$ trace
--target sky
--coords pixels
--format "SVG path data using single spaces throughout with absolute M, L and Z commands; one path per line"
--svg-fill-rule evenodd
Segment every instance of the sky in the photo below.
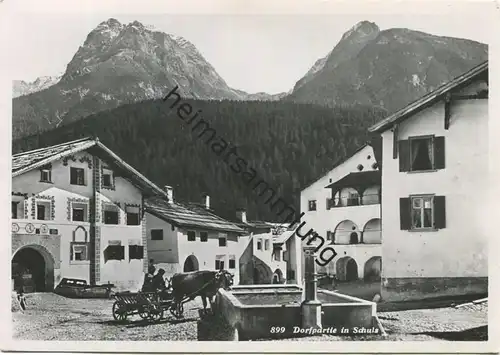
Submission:
M 364 7 L 351 6 L 349 13 L 304 14 L 290 13 L 227 14 L 185 14 L 167 14 L 157 11 L 123 13 L 123 8 L 87 11 L 78 14 L 73 11 L 62 12 L 21 11 L 12 14 L 9 18 L 13 30 L 9 31 L 10 74 L 12 79 L 31 81 L 40 76 L 61 74 L 81 44 L 85 41 L 87 34 L 101 22 L 113 17 L 124 24 L 137 20 L 145 25 L 151 25 L 164 32 L 181 36 L 193 43 L 229 86 L 249 92 L 262 92 L 275 93 L 287 91 L 307 72 L 317 59 L 325 56 L 337 43 L 343 34 L 359 21 L 366 20 L 376 23 L 382 30 L 390 28 L 407 28 L 437 35 L 465 38 L 489 44 L 490 29 L 488 21 L 484 21 L 485 7 L 472 6 L 461 6 L 453 11 L 445 12 L 428 11 L 418 15 L 401 7 L 398 11 L 376 12 L 356 13 L 356 9 Z

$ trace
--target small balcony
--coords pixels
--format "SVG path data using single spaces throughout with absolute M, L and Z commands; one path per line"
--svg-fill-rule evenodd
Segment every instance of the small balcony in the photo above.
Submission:
M 327 199 L 327 209 L 330 209 L 342 207 L 360 206 L 371 205 L 376 205 L 380 204 L 380 193 L 376 193 L 366 194 L 359 196 L 359 194 L 354 193 L 349 196 L 335 196 L 337 197 Z
M 356 206 L 372 205 L 376 205 L 380 204 L 381 198 L 381 172 L 377 170 L 373 171 L 350 173 L 343 178 L 325 187 L 332 189 L 332 198 L 327 199 L 327 209 Z

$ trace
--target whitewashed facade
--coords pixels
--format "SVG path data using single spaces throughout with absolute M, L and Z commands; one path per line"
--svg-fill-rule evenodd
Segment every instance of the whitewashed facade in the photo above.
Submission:
M 357 150 L 353 155 L 346 159 L 301 192 L 301 210 L 304 214 L 301 220 L 307 222 L 299 232 L 304 235 L 311 227 L 326 240 L 322 247 L 331 246 L 338 255 L 324 267 L 318 267 L 318 272 L 330 275 L 335 275 L 337 279 L 344 281 L 355 280 L 373 274 L 380 274 L 381 260 L 381 244 L 382 238 L 380 212 L 380 170 L 372 146 L 366 144 Z
M 163 194 L 161 190 L 125 163 L 96 139 L 84 139 L 76 141 L 13 155 L 12 200 L 12 252 L 13 284 L 23 283 L 26 291 L 51 291 L 62 278 L 76 278 L 86 280 L 89 284 L 112 283 L 120 289 L 137 289 L 142 281 L 144 269 L 147 264 L 145 242 L 145 220 L 143 216 L 143 199 L 144 195 Z
M 484 63 L 371 128 L 372 132 L 380 132 L 383 140 L 382 207 L 383 255 L 383 299 L 396 300 L 487 292 L 487 237 L 490 233 L 483 212 L 489 197 L 488 154 L 488 64 Z

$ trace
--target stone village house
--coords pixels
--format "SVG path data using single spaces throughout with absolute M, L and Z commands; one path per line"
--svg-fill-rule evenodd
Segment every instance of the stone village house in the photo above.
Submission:
M 488 61 L 442 86 L 371 127 L 369 131 L 381 133 L 382 139 L 382 221 L 383 241 L 382 246 L 383 268 L 382 297 L 387 301 L 415 299 L 448 295 L 477 294 L 486 293 L 488 289 L 487 246 L 490 224 L 484 214 L 489 196 L 488 158 Z
M 379 278 L 381 270 L 381 246 L 382 238 L 380 212 L 381 174 L 380 168 L 371 145 L 365 144 L 350 156 L 340 162 L 323 176 L 301 191 L 300 205 L 301 211 L 305 213 L 303 217 L 306 224 L 300 233 L 305 234 L 310 227 L 325 239 L 323 246 L 332 245 L 338 254 L 330 263 L 323 267 L 317 266 L 319 274 L 334 276 L 341 281 L 351 281 L 363 278 Z
M 234 275 L 234 284 L 271 284 L 276 273 L 279 283 L 292 282 L 295 269 L 291 262 L 287 262 L 289 254 L 296 261 L 295 252 L 289 252 L 293 238 L 279 238 L 271 232 L 276 229 L 274 223 L 247 221 L 245 211 L 237 211 L 236 220 L 227 220 L 218 216 L 210 209 L 209 196 L 205 196 L 203 205 L 182 203 L 174 201 L 172 188 L 166 185 L 168 199 L 156 197 L 146 200 L 147 240 L 148 256 L 156 267 L 165 269 L 167 277 L 171 277 L 174 273 L 201 270 L 214 270 L 225 269 Z
M 13 287 L 24 286 L 25 291 L 51 291 L 63 277 L 84 279 L 91 284 L 110 282 L 116 284 L 119 289 L 137 289 L 141 285 L 144 271 L 147 266 L 146 233 L 144 210 L 144 199 L 153 196 L 166 196 L 166 193 L 129 165 L 96 139 L 87 138 L 17 154 L 12 157 L 12 263 Z
M 299 284 L 298 276 L 301 272 L 302 267 L 301 260 L 300 240 L 293 232 L 287 230 L 277 223 L 261 221 L 248 221 L 244 210 L 237 211 L 238 221 L 238 226 L 246 230 L 248 237 L 248 241 L 245 246 L 239 261 L 240 267 L 240 284 L 265 284 L 278 283 Z
M 174 201 L 173 190 L 170 186 L 166 186 L 167 198 L 151 198 L 146 201 L 147 237 L 148 257 L 152 259 L 155 267 L 165 269 L 167 277 L 171 277 L 175 273 L 202 270 L 217 270 L 224 269 L 233 274 L 235 284 L 239 283 L 239 265 L 238 261 L 242 252 L 242 248 L 248 239 L 246 231 L 235 224 L 217 216 L 210 208 L 209 196 L 205 196 L 205 201 L 203 205 L 187 204 Z

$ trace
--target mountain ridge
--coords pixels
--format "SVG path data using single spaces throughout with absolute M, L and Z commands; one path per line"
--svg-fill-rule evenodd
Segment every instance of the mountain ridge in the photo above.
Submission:
M 100 23 L 89 33 L 68 64 L 64 73 L 58 82 L 37 92 L 13 99 L 13 137 L 19 137 L 57 127 L 100 111 L 114 108 L 124 104 L 159 98 L 176 85 L 184 97 L 191 97 L 200 99 L 263 100 L 275 100 L 281 96 L 263 93 L 249 94 L 241 90 L 232 89 L 216 71 L 191 42 L 180 36 L 172 35 L 153 29 L 136 21 L 124 24 L 113 18 Z
M 374 23 L 367 21 L 362 21 L 347 31 L 328 55 L 315 63 L 306 75 L 297 81 L 292 92 L 286 99 L 296 102 L 308 102 L 330 107 L 345 104 L 359 104 L 377 106 L 386 110 L 390 113 L 395 111 L 478 65 L 488 59 L 488 46 L 472 40 L 432 35 L 424 32 L 401 28 L 382 30 Z

